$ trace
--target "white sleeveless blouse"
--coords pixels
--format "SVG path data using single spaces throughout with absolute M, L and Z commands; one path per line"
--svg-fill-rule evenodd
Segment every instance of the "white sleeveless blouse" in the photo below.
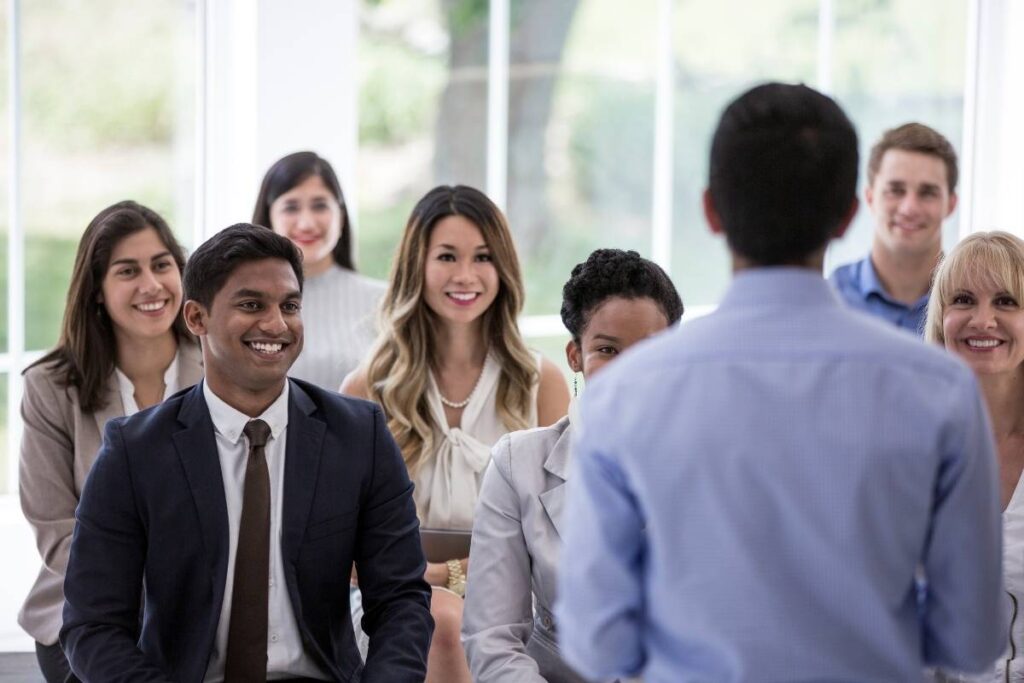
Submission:
M 496 394 L 501 371 L 500 361 L 489 353 L 485 360 L 479 382 L 463 412 L 459 427 L 449 428 L 435 378 L 431 372 L 428 376 L 427 398 L 436 430 L 434 455 L 421 464 L 413 480 L 415 484 L 414 499 L 421 524 L 425 528 L 470 530 L 484 472 L 490 460 L 491 448 L 499 438 L 510 431 L 499 418 L 496 407 Z M 529 422 L 528 427 L 537 427 L 537 409 L 536 404 L 537 384 L 531 391 Z M 537 353 L 536 359 L 539 378 L 540 357 Z

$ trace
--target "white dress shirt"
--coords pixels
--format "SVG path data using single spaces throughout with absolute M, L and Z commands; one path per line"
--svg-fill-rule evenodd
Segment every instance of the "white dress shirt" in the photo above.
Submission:
M 286 381 L 282 394 L 258 417 L 270 426 L 271 436 L 265 447 L 265 455 L 269 472 L 271 497 L 268 611 L 267 680 L 302 677 L 330 680 L 304 651 L 297 624 L 286 586 L 281 553 L 282 503 L 288 415 L 289 386 Z M 215 394 L 204 380 L 203 390 L 214 428 L 228 514 L 229 550 L 223 602 L 214 646 L 204 679 L 205 683 L 219 683 L 223 681 L 230 616 L 236 553 L 243 499 L 243 489 L 249 446 L 242 432 L 250 418 L 227 404 Z
M 120 369 L 115 366 L 115 373 L 122 402 L 125 416 L 130 416 L 140 411 L 135 398 L 135 387 L 133 383 Z M 164 379 L 165 389 L 161 401 L 179 391 L 178 380 L 178 373 L 179 359 L 181 351 L 180 346 L 171 363 L 164 373 Z

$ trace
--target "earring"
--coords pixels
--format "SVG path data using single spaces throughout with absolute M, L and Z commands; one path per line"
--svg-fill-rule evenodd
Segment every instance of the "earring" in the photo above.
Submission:
M 578 373 L 574 373 L 573 378 L 573 396 L 578 398 Z

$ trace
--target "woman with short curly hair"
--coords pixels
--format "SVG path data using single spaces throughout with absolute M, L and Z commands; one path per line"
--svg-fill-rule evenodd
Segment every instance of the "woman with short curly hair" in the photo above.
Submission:
M 484 478 L 472 534 L 473 571 L 468 582 L 463 627 L 463 638 L 474 680 L 481 683 L 533 681 L 555 683 L 577 683 L 582 681 L 559 657 L 552 612 L 554 601 L 562 505 L 570 457 L 571 415 L 546 428 L 515 432 L 502 437 L 492 451 L 492 463 Z M 631 251 L 600 249 L 574 268 L 563 290 L 562 320 L 572 336 L 565 350 L 570 369 L 588 379 L 634 344 L 680 321 L 684 306 L 670 279 L 659 266 Z

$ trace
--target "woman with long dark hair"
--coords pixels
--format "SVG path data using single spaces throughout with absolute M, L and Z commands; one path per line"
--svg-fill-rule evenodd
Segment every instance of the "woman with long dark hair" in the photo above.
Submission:
M 62 620 L 63 584 L 79 495 L 100 446 L 105 422 L 151 406 L 202 379 L 201 351 L 183 323 L 181 274 L 186 258 L 166 222 L 155 212 L 132 201 L 122 201 L 103 210 L 90 222 L 79 244 L 57 347 L 25 370 L 22 409 L 24 429 L 21 445 L 19 486 L 23 512 L 33 529 L 43 565 L 19 616 L 19 623 L 35 640 L 39 663 L 47 682 L 64 682 L 70 671 L 57 639 Z
M 355 368 L 369 349 L 376 335 L 376 315 L 386 284 L 356 273 L 352 242 L 352 230 L 341 186 L 331 165 L 313 152 L 305 151 L 284 156 L 268 170 L 263 180 L 253 215 L 254 224 L 268 227 L 291 240 L 302 251 L 305 282 L 303 301 L 303 320 L 305 328 L 305 346 L 289 374 L 330 390 L 337 390 L 346 374 Z

